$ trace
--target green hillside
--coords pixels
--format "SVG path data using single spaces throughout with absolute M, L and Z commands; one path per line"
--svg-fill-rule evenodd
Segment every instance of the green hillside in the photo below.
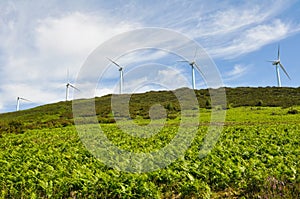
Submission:
M 184 154 L 165 168 L 142 174 L 125 172 L 110 168 L 100 159 L 95 158 L 84 146 L 73 124 L 72 113 L 72 102 L 60 102 L 22 111 L 3 114 L 0 115 L 0 198 L 179 198 L 300 198 L 300 144 L 299 140 L 300 124 L 300 88 L 226 88 L 227 100 L 227 107 L 218 107 L 218 110 L 227 109 L 224 128 L 216 144 L 208 155 L 204 157 L 199 156 L 208 129 L 211 113 L 209 94 L 207 90 L 200 90 L 196 91 L 200 107 L 200 124 L 196 129 L 196 135 L 191 144 Z M 159 103 L 166 108 L 168 118 L 162 129 L 157 133 L 155 126 L 148 129 L 152 136 L 147 138 L 132 136 L 123 132 L 115 121 L 110 107 L 111 95 L 95 99 L 96 103 L 95 108 L 97 117 L 102 130 L 110 141 L 119 148 L 129 151 L 147 153 L 161 149 L 168 145 L 177 135 L 181 120 L 180 107 L 173 93 L 165 91 L 132 95 L 129 105 L 130 114 L 140 126 L 149 123 L 149 108 L 154 104 Z M 122 120 L 121 125 L 128 125 L 131 120 Z M 188 121 L 199 120 L 191 115 Z M 108 151 L 107 156 L 116 157 Z M 161 118 L 155 118 L 158 125 Z M 80 100 L 84 105 L 88 100 Z M 117 98 L 122 100 L 123 95 Z M 88 130 L 89 125 L 84 126 Z M 185 130 L 189 129 L 188 125 Z
M 13 132 L 20 133 L 27 129 L 33 129 L 59 127 L 73 125 L 72 102 L 68 101 L 69 102 L 60 102 L 46 105 L 22 111 L 0 114 L 0 134 L 4 132 Z M 247 106 L 281 107 L 286 108 L 300 105 L 300 88 L 280 88 L 274 87 L 260 88 L 242 87 L 240 88 L 226 88 L 227 108 Z M 131 96 L 129 109 L 131 118 L 136 118 L 137 115 L 147 119 L 149 118 L 149 108 L 154 104 L 160 103 L 162 105 L 167 109 L 168 118 L 173 119 L 177 117 L 180 112 L 180 107 L 174 94 L 170 91 L 163 91 L 155 92 L 153 91 L 141 94 L 135 94 Z M 98 119 L 100 123 L 113 123 L 114 121 L 111 111 L 111 95 L 95 98 L 95 108 Z M 200 108 L 210 108 L 210 96 L 207 89 L 195 91 L 199 104 Z

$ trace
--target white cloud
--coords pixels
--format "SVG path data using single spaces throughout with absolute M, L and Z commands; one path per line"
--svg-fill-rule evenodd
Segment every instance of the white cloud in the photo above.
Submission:
M 291 34 L 296 30 L 288 24 L 283 23 L 281 20 L 278 19 L 272 22 L 274 23 L 262 24 L 251 27 L 238 34 L 233 34 L 229 36 L 233 40 L 228 40 L 219 47 L 214 49 L 213 48 L 208 50 L 210 54 L 214 57 L 232 58 L 240 56 L 240 55 L 248 53 L 258 49 L 263 46 L 270 43 L 286 37 Z
M 268 2 L 262 2 L 258 3 L 252 2 L 246 2 L 240 5 L 232 4 L 234 5 L 227 5 L 222 9 L 217 10 L 217 11 L 212 13 L 207 16 L 204 16 L 202 20 L 198 20 L 197 29 L 195 30 L 198 35 L 194 35 L 195 37 L 212 36 L 217 36 L 234 33 L 237 31 L 239 32 L 243 32 L 243 30 L 249 28 L 250 26 L 254 26 L 264 22 L 268 20 L 275 15 L 283 11 L 285 6 L 289 5 L 287 1 L 277 1 L 276 3 L 270 6 Z M 267 5 L 268 9 L 265 9 Z
M 39 19 L 34 29 L 31 33 L 30 41 L 22 41 L 16 37 L 20 32 L 12 34 L 10 32 L 2 33 L 7 41 L 5 49 L 7 54 L 5 67 L 1 68 L 3 78 L 1 79 L 2 85 L 2 103 L 6 103 L 18 96 L 28 95 L 34 102 L 39 104 L 51 102 L 64 99 L 64 94 L 65 84 L 67 80 L 67 68 L 69 68 L 70 74 L 70 80 L 74 80 L 77 72 L 89 54 L 101 43 L 114 35 L 128 30 L 132 28 L 131 24 L 120 21 L 107 20 L 100 16 L 96 16 L 84 13 L 75 12 L 59 17 L 50 17 L 43 19 Z M 115 23 L 117 28 L 111 28 L 111 22 Z M 22 46 L 22 52 L 18 46 L 19 42 Z M 13 26 L 10 31 L 17 31 Z M 31 42 L 29 46 L 23 43 Z M 57 82 L 61 82 L 58 86 Z
M 245 65 L 237 64 L 233 66 L 233 69 L 225 73 L 224 78 L 223 80 L 228 82 L 229 81 L 237 79 L 245 75 L 249 69 L 251 67 L 247 65 Z
M 7 98 L 8 97 L 15 99 L 17 97 L 22 97 L 30 100 L 35 103 L 39 104 L 45 102 L 53 102 L 58 100 L 57 96 L 57 92 L 52 92 L 54 91 L 49 90 L 49 88 L 43 88 L 39 86 L 41 85 L 33 85 L 21 83 L 22 84 L 7 84 L 3 86 L 3 92 L 7 94 Z M 62 89 L 62 93 L 64 93 L 64 89 Z M 61 98 L 62 101 L 65 98 Z
M 114 93 L 113 90 L 114 89 L 108 88 L 97 88 L 95 91 L 95 95 L 93 96 L 101 97 L 99 96 L 104 96 L 105 95 Z
M 279 20 L 280 19 L 276 20 L 273 23 L 269 24 L 262 24 L 250 29 L 247 32 L 246 30 L 245 39 L 246 39 L 251 42 L 252 41 L 256 41 L 263 44 L 274 40 L 279 39 L 283 37 L 287 34 L 293 31 L 289 24 L 286 24 Z
M 228 77 L 229 76 L 240 76 L 244 74 L 246 72 L 247 68 L 248 67 L 239 64 L 238 65 L 234 65 L 234 66 L 233 70 L 230 71 L 226 73 Z
M 153 49 L 153 51 L 148 49 L 137 49 L 137 50 L 123 56 L 118 60 L 123 65 L 125 66 L 131 64 L 136 64 L 144 62 L 150 62 L 166 56 L 168 55 L 168 52 L 156 49 Z
M 157 79 L 160 80 L 163 85 L 167 85 L 168 86 L 168 90 L 173 90 L 177 88 L 188 87 L 190 87 L 190 83 L 188 81 L 189 78 L 184 76 L 182 71 L 176 70 L 169 68 L 171 69 L 167 69 L 158 71 Z
M 202 45 L 213 58 L 231 59 L 247 53 L 255 51 L 263 46 L 285 38 L 289 36 L 300 32 L 300 24 L 295 23 L 293 24 L 285 18 L 277 18 L 275 17 L 282 13 L 293 4 L 293 1 L 286 1 L 278 0 L 275 2 L 268 1 L 260 2 L 245 2 L 241 4 L 236 3 L 232 4 L 228 2 L 220 5 L 215 5 L 215 9 L 208 12 L 202 9 L 198 12 L 192 12 L 188 14 L 184 11 L 178 12 L 178 16 L 185 15 L 185 20 L 179 20 L 179 22 L 175 22 L 173 28 L 177 29 L 182 32 L 195 39 Z
M 131 29 L 133 28 L 132 24 L 120 21 L 115 21 L 99 16 L 91 15 L 84 13 L 75 12 L 64 16 L 61 18 L 47 18 L 39 21 L 39 25 L 36 29 L 36 44 L 38 48 L 41 53 L 45 52 L 48 53 L 67 56 L 69 55 L 74 56 L 80 56 L 89 54 L 93 50 L 100 44 L 110 38 L 114 35 Z M 112 28 L 111 24 L 114 24 L 115 28 Z
M 82 65 L 89 54 L 100 44 L 116 34 L 126 31 L 134 27 L 130 23 L 126 23 L 121 21 L 113 21 L 113 19 L 108 20 L 100 16 L 97 16 L 76 12 L 60 18 L 48 18 L 40 21 L 38 26 L 36 29 L 36 44 L 38 51 L 44 62 L 49 61 L 50 63 L 54 62 L 51 68 L 61 71 L 61 67 L 65 69 L 69 67 L 74 69 L 72 70 L 78 71 L 80 66 Z M 115 24 L 115 28 L 110 27 L 112 23 Z M 64 70 L 62 75 L 66 75 Z M 57 59 L 52 61 L 51 59 Z

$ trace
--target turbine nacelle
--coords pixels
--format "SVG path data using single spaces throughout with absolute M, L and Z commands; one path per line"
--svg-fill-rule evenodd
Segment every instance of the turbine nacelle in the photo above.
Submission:
M 193 67 L 196 65 L 196 62 L 194 61 L 190 62 L 189 61 L 189 65 Z
M 274 64 L 275 66 L 279 64 L 280 62 L 280 60 L 270 60 L 267 62 L 271 62 L 273 66 Z

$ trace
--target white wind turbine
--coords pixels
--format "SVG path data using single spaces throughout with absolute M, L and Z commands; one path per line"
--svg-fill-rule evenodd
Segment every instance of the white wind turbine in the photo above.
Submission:
M 65 95 L 66 99 L 65 97 L 66 101 L 68 101 L 69 93 L 69 87 L 73 88 L 74 89 L 79 91 L 79 89 L 77 88 L 69 82 L 69 70 L 67 70 L 67 77 L 66 92 L 66 97 Z
M 196 86 L 195 85 L 195 67 L 198 67 L 199 70 L 203 77 L 204 77 L 203 73 L 202 72 L 196 62 L 196 58 L 197 52 L 198 49 L 196 49 L 194 57 L 192 61 L 185 60 L 181 60 L 177 62 L 186 62 L 191 66 L 192 72 L 192 86 L 194 90 Z
M 281 87 L 281 83 L 279 71 L 279 67 L 283 70 L 287 77 L 291 80 L 291 79 L 284 67 L 281 63 L 280 58 L 280 47 L 278 44 L 278 51 L 277 60 L 271 60 L 267 62 L 271 62 L 273 63 L 271 64 L 276 66 L 277 82 L 278 87 Z
M 123 90 L 123 80 L 124 82 L 123 77 L 123 67 L 121 66 L 117 63 L 111 59 L 109 58 L 107 58 L 107 59 L 119 68 L 120 76 L 120 83 L 119 90 L 119 94 L 122 94 Z
M 20 107 L 20 100 L 27 101 L 28 102 L 32 102 L 29 100 L 21 97 L 17 97 L 17 101 L 16 110 L 17 111 L 21 110 L 19 109 Z

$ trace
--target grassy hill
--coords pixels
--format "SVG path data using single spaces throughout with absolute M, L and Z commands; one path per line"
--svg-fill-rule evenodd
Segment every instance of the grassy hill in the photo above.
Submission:
M 0 133 L 11 132 L 20 133 L 27 129 L 33 129 L 59 127 L 64 127 L 73 124 L 72 102 L 68 101 L 69 102 L 60 102 L 37 107 L 32 109 L 15 112 L 0 114 Z M 222 108 L 229 108 L 247 106 L 283 107 L 284 108 L 300 105 L 300 88 L 284 88 L 270 87 L 262 88 L 240 87 L 238 88 L 226 88 L 227 106 Z M 136 118 L 138 115 L 145 119 L 149 119 L 149 108 L 154 104 L 159 103 L 167 109 L 168 118 L 172 119 L 177 117 L 180 112 L 180 107 L 174 94 L 170 91 L 153 91 L 141 94 L 135 94 L 131 96 L 129 109 L 131 118 Z M 111 107 L 111 95 L 95 98 L 95 108 L 98 119 L 100 123 L 113 123 Z M 207 89 L 195 91 L 200 107 L 210 109 L 210 95 Z
M 228 109 L 224 128 L 213 150 L 204 157 L 199 156 L 205 135 L 208 128 L 207 123 L 201 123 L 198 127 L 196 136 L 185 154 L 165 168 L 147 173 L 129 173 L 110 168 L 99 159 L 95 158 L 84 146 L 73 124 L 72 113 L 72 102 L 60 102 L 46 105 L 23 111 L 1 114 L 0 119 L 0 198 L 208 198 L 300 198 L 300 166 L 299 149 L 300 113 L 300 88 L 226 88 L 227 100 L 227 107 L 218 107 Z M 102 129 L 111 142 L 117 147 L 130 151 L 149 153 L 165 146 L 178 134 L 178 128 L 180 108 L 174 94 L 169 91 L 162 91 L 136 94 L 131 97 L 129 110 L 132 118 L 143 121 L 147 121 L 149 117 L 149 107 L 154 104 L 159 103 L 167 109 L 168 121 L 158 134 L 155 128 L 150 130 L 154 135 L 146 139 L 132 136 L 125 133 L 114 122 L 110 105 L 111 95 L 95 98 L 96 103 L 95 110 Z M 209 122 L 211 110 L 208 90 L 196 90 L 196 94 L 201 108 L 199 117 Z

